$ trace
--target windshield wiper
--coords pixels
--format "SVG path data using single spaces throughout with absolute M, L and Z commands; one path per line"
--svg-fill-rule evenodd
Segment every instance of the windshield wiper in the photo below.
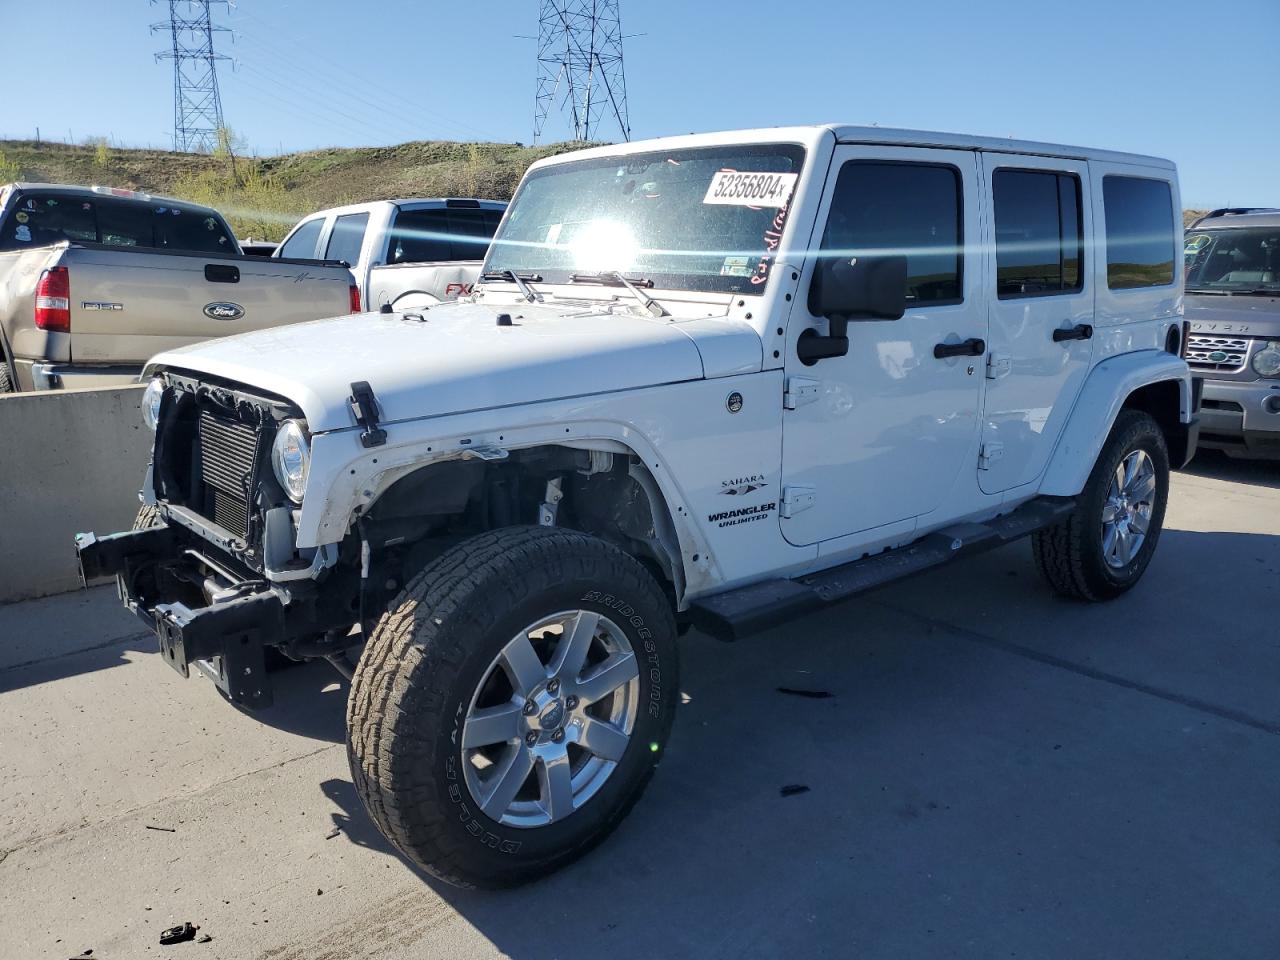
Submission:
M 531 282 L 536 283 L 542 281 L 542 276 L 534 273 L 519 274 L 511 270 L 500 270 L 483 273 L 480 278 L 482 281 L 489 280 L 508 280 L 514 283 L 519 289 L 521 294 L 526 301 L 532 303 L 537 301 L 537 295 L 529 284 Z
M 1256 296 L 1260 295 L 1269 296 L 1280 296 L 1280 287 L 1271 288 L 1265 287 L 1243 288 L 1219 288 L 1187 287 L 1186 292 L 1192 294 L 1206 294 L 1232 296 Z
M 570 281 L 577 283 L 595 283 L 611 286 L 623 286 L 643 305 L 648 313 L 657 318 L 662 318 L 672 316 L 659 302 L 644 292 L 641 287 L 653 287 L 653 280 L 645 278 L 628 278 L 619 271 L 605 271 L 595 274 L 571 274 Z

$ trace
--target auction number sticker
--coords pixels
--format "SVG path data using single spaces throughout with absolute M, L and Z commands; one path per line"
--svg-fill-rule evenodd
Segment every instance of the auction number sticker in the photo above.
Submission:
M 794 189 L 798 175 L 794 173 L 742 172 L 721 170 L 715 173 L 704 197 L 703 204 L 720 204 L 762 207 L 782 207 L 787 203 Z

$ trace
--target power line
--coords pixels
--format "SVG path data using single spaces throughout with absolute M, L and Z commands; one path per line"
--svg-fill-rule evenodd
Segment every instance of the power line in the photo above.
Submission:
M 377 84 L 354 72 L 342 73 L 340 84 L 334 76 L 290 55 L 279 46 L 266 41 L 259 34 L 237 31 L 236 38 L 271 54 L 287 68 L 290 74 L 307 75 L 314 83 L 327 85 L 334 95 L 342 96 L 404 122 L 411 130 L 420 123 L 419 114 L 467 135 L 493 140 L 500 140 L 493 133 L 452 118 L 424 106 L 423 99 L 411 99 L 388 87 Z M 316 47 L 303 45 L 309 38 L 293 32 L 283 39 L 305 55 L 313 55 Z M 243 18 L 254 21 L 268 31 L 275 28 L 260 17 L 241 9 L 240 14 Z M 372 101 L 347 87 L 362 87 L 377 100 Z M 398 103 L 399 110 L 389 108 L 390 103 Z M 412 139 L 422 139 L 420 132 Z
M 169 31 L 171 48 L 155 54 L 156 60 L 172 60 L 174 65 L 174 150 L 210 152 L 215 148 L 224 125 L 216 68 L 218 61 L 230 59 L 214 52 L 214 33 L 227 31 L 212 24 L 210 8 L 215 3 L 224 3 L 228 0 L 167 0 L 170 21 L 151 25 L 152 32 Z M 151 0 L 153 5 L 164 0 Z
M 573 128 L 575 140 L 588 141 L 599 136 L 601 125 L 616 123 L 624 140 L 630 139 L 619 6 L 621 0 L 539 0 L 539 29 L 537 41 L 537 77 L 533 139 L 536 144 L 542 133 L 549 113 L 558 95 L 562 95 L 562 107 Z

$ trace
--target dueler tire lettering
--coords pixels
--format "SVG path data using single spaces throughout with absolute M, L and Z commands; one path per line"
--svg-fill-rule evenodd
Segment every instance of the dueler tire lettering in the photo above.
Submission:
M 466 886 L 503 887 L 535 879 L 584 854 L 607 836 L 636 802 L 661 758 L 671 727 L 677 678 L 674 615 L 661 587 L 637 561 L 610 544 L 582 533 L 545 527 L 510 527 L 479 535 L 447 551 L 412 579 L 378 622 L 357 667 L 347 708 L 348 754 L 355 788 L 381 832 L 405 855 L 438 878 Z M 639 676 L 641 703 L 627 749 L 600 790 L 566 818 L 541 827 L 519 828 L 490 819 L 471 795 L 462 766 L 461 731 L 473 694 L 499 651 L 521 628 L 565 609 L 591 609 L 606 615 L 625 633 L 642 665 Z

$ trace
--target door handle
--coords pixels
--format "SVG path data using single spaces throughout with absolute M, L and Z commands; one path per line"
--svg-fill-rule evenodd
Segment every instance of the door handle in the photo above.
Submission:
M 1071 328 L 1057 328 L 1053 331 L 1052 336 L 1053 341 L 1058 343 L 1067 341 L 1092 339 L 1093 334 L 1093 327 L 1088 324 L 1080 323 Z
M 936 358 L 941 359 L 962 356 L 982 356 L 986 351 L 986 342 L 978 338 L 971 338 L 954 344 L 942 343 L 935 345 L 933 353 Z
M 222 264 L 206 264 L 204 268 L 205 279 L 209 282 L 224 283 L 238 283 L 240 279 L 240 272 L 238 266 Z

